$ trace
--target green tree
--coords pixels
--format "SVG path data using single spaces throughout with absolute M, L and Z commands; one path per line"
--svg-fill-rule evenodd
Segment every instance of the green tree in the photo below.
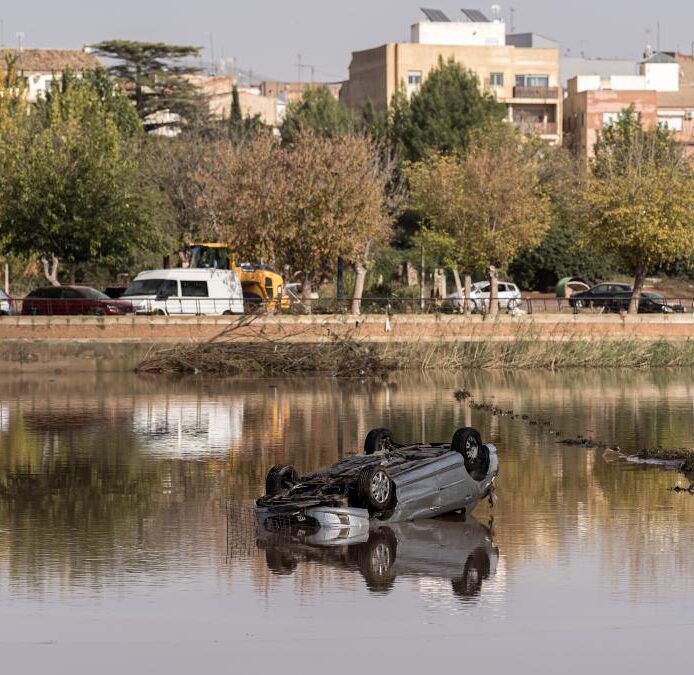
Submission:
M 407 167 L 406 173 L 410 187 L 412 205 L 420 215 L 423 225 L 450 240 L 450 258 L 469 272 L 489 272 L 494 296 L 497 269 L 505 270 L 519 252 L 537 245 L 549 227 L 550 221 L 549 199 L 542 189 L 536 162 L 529 156 L 519 132 L 508 124 L 497 124 L 474 133 L 466 155 L 435 155 Z
M 586 239 L 604 251 L 614 254 L 625 268 L 634 275 L 634 287 L 629 313 L 638 312 L 638 301 L 647 273 L 678 259 L 694 239 L 694 172 L 682 149 L 664 128 L 644 129 L 639 117 L 629 109 L 599 137 L 591 167 L 592 173 L 587 182 L 585 193 L 586 221 L 585 231 Z
M 497 101 L 492 93 L 481 90 L 477 76 L 452 60 L 445 62 L 441 59 L 438 66 L 429 73 L 420 90 L 413 94 L 408 104 L 402 92 L 394 101 L 393 125 L 393 139 L 396 145 L 402 147 L 405 159 L 416 162 L 432 152 L 446 154 L 466 150 L 473 131 L 486 125 L 491 121 L 503 119 L 506 109 L 504 104 Z
M 265 125 L 264 125 L 259 114 L 253 116 L 247 115 L 244 117 L 241 108 L 239 94 L 236 84 L 234 84 L 232 90 L 232 98 L 228 126 L 230 139 L 234 142 L 246 142 L 262 131 Z
M 91 78 L 73 79 L 67 76 L 64 83 L 56 82 L 43 103 L 26 113 L 5 131 L 0 131 L 0 237 L 5 251 L 18 254 L 34 254 L 42 257 L 46 278 L 57 286 L 59 264 L 68 269 L 72 278 L 79 269 L 97 263 L 115 267 L 126 265 L 134 247 L 152 248 L 157 242 L 152 215 L 155 196 L 141 185 L 137 159 L 137 142 L 123 131 L 131 129 L 131 123 L 124 121 L 125 107 L 103 95 Z
M 306 90 L 299 101 L 290 103 L 287 107 L 286 116 L 281 128 L 281 135 L 284 142 L 292 143 L 296 141 L 302 131 L 311 131 L 316 135 L 330 138 L 354 132 L 359 126 L 358 116 L 342 102 L 337 100 L 326 86 L 316 86 Z
M 164 127 L 178 127 L 199 125 L 207 121 L 209 110 L 206 102 L 191 77 L 200 72 L 198 67 L 190 65 L 190 60 L 200 56 L 201 47 L 121 40 L 108 40 L 90 46 L 98 54 L 114 64 L 108 67 L 109 73 L 121 84 L 134 104 L 139 116 L 148 131 Z

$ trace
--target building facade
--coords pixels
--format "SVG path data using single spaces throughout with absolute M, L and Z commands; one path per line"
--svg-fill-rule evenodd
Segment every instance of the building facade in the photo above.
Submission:
M 353 107 L 360 107 L 370 102 L 377 110 L 387 108 L 396 92 L 401 88 L 410 96 L 419 89 L 429 73 L 443 61 L 453 60 L 477 75 L 482 89 L 490 91 L 507 106 L 507 118 L 527 133 L 536 133 L 554 142 L 561 140 L 562 90 L 559 84 L 559 51 L 557 47 L 527 48 L 506 44 L 505 27 L 501 20 L 485 21 L 424 21 L 411 27 L 411 42 L 387 44 L 371 49 L 353 53 L 349 71 L 349 80 L 342 85 L 341 100 Z
M 686 153 L 694 156 L 694 57 L 673 53 L 660 53 L 646 54 L 639 66 L 640 75 L 613 75 L 606 77 L 597 74 L 577 76 L 569 80 L 564 105 L 564 142 L 576 155 L 588 158 L 594 155 L 594 146 L 600 132 L 625 110 L 631 108 L 639 115 L 645 128 L 660 125 L 672 131 L 675 139 L 684 144 Z
M 85 49 L 0 49 L 0 69 L 4 69 L 8 59 L 14 60 L 19 76 L 25 80 L 28 103 L 34 103 L 48 91 L 53 80 L 60 77 L 65 70 L 69 70 L 74 74 L 78 75 L 88 70 L 92 70 L 102 67 L 99 60 Z

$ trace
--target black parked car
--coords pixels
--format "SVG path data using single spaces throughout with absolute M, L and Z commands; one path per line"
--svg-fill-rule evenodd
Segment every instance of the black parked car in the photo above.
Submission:
M 601 283 L 586 291 L 576 293 L 570 297 L 569 302 L 572 307 L 579 309 L 590 307 L 602 308 L 606 311 L 618 312 L 623 311 L 628 311 L 633 291 L 633 287 L 629 284 L 612 282 L 613 283 Z M 638 313 L 661 313 L 684 312 L 684 307 L 678 304 L 674 305 L 669 304 L 664 296 L 648 291 L 641 291 L 638 308 Z

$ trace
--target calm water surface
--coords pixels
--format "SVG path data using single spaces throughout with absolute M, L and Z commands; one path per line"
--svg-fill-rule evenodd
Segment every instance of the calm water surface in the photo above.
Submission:
M 492 672 L 527 673 L 642 672 L 687 666 L 694 627 L 694 497 L 670 491 L 672 485 L 689 485 L 677 472 L 605 461 L 598 451 L 561 445 L 557 438 L 585 435 L 631 450 L 658 445 L 694 448 L 694 371 L 564 373 L 396 375 L 387 383 L 310 379 L 210 381 L 192 379 L 171 381 L 124 376 L 16 376 L 0 381 L 0 657 L 4 673 L 253 673 Z M 446 440 L 463 425 L 474 425 L 499 447 L 501 470 L 496 508 L 480 505 L 473 520 L 447 519 L 394 526 L 390 532 L 347 546 L 316 546 L 305 540 L 258 538 L 251 510 L 252 500 L 262 492 L 266 470 L 275 463 L 291 463 L 304 473 L 359 450 L 369 428 L 388 425 L 399 440 Z M 453 392 L 463 386 L 478 400 L 527 417 L 496 416 L 455 400 Z M 387 547 L 390 565 L 376 554 Z

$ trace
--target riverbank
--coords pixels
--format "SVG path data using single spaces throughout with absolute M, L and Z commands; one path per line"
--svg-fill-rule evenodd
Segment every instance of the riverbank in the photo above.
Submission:
M 243 373 L 267 374 L 292 374 L 314 372 L 348 376 L 373 374 L 393 369 L 504 369 L 618 367 L 628 368 L 694 366 L 694 315 L 647 315 L 631 316 L 587 314 L 545 314 L 516 317 L 505 315 L 492 319 L 479 316 L 421 315 L 370 316 L 330 315 L 296 316 L 216 317 L 3 317 L 0 321 L 0 372 L 51 371 L 101 371 L 124 372 L 136 369 L 152 372 L 202 372 L 224 375 Z

